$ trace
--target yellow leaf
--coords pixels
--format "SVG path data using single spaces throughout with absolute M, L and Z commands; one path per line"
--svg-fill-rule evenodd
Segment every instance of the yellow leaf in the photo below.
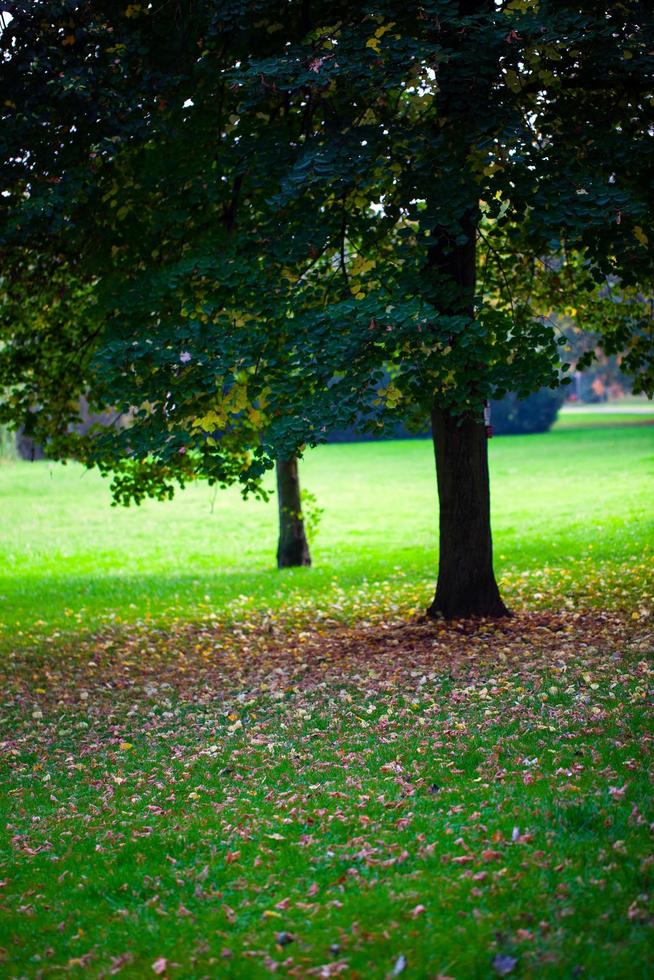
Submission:
M 641 245 L 647 246 L 648 242 L 648 237 L 647 235 L 640 226 L 636 226 L 633 230 L 634 235 Z
M 216 411 L 212 409 L 203 416 L 194 419 L 192 424 L 193 428 L 200 429 L 206 432 L 212 432 L 219 428 L 224 424 L 225 420 L 224 414 L 219 415 Z
M 121 742 L 118 748 L 122 751 L 128 751 L 132 749 L 132 743 L 126 742 Z
M 232 413 L 236 413 L 246 408 L 247 404 L 247 389 L 246 385 L 240 384 L 235 384 L 225 399 L 225 404 Z
M 248 410 L 248 415 L 249 419 L 253 426 L 258 428 L 262 425 L 264 417 L 262 413 L 257 409 L 251 406 Z
M 366 41 L 366 47 L 370 48 L 379 54 L 380 52 L 380 48 L 379 39 L 373 36 Z
M 366 259 L 362 257 L 358 257 L 351 265 L 351 273 L 356 276 L 363 275 L 375 267 L 375 261 Z
M 507 86 L 511 91 L 515 93 L 519 92 L 521 87 L 520 82 L 516 73 L 513 69 L 510 69 L 505 72 L 505 81 Z

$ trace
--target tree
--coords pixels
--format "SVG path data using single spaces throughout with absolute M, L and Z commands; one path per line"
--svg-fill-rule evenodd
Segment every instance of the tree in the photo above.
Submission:
M 6 144 L 5 179 L 10 187 L 5 229 L 4 274 L 0 283 L 0 384 L 4 384 L 3 419 L 24 429 L 26 437 L 46 445 L 49 456 L 93 461 L 115 476 L 113 488 L 119 502 L 140 501 L 144 495 L 170 496 L 175 484 L 205 476 L 227 483 L 237 478 L 243 463 L 243 449 L 228 436 L 222 440 L 223 461 L 208 472 L 199 455 L 165 461 L 124 459 L 112 451 L 100 458 L 97 439 L 79 437 L 89 427 L 79 410 L 88 397 L 99 413 L 131 419 L 132 405 L 116 413 L 113 392 L 96 388 L 90 361 L 103 328 L 97 289 L 105 269 L 104 245 L 87 225 L 80 236 L 72 234 L 104 163 L 110 159 L 117 140 L 124 137 L 139 146 L 136 134 L 149 131 L 148 121 L 136 120 L 118 60 L 110 57 L 128 50 L 98 4 L 95 18 L 86 4 L 14 4 L 12 22 L 3 25 L 7 90 L 14 91 L 19 101 L 8 99 L 4 106 L 13 130 Z M 277 558 L 280 567 L 311 563 L 300 503 L 297 459 L 278 461 L 280 528 Z M 148 69 L 158 73 L 134 92 L 136 100 L 157 99 L 158 110 L 165 105 L 161 87 L 166 67 L 183 55 L 184 45 L 174 42 L 173 49 L 150 36 Z M 116 201 L 122 189 L 117 181 L 106 188 L 99 177 L 111 215 L 125 216 Z M 141 328 L 144 333 L 157 321 L 156 297 L 151 295 L 150 309 Z M 138 5 L 117 11 L 119 26 L 139 14 Z M 124 34 L 131 48 L 139 45 L 138 31 Z M 234 219 L 229 206 L 222 217 L 228 227 Z M 48 239 L 34 247 L 34 239 L 45 231 Z M 80 240 L 84 242 L 85 261 L 79 262 Z M 65 184 L 79 181 L 71 195 Z M 13 195 L 17 194 L 23 206 L 15 209 Z M 30 83 L 21 90 L 21 71 Z M 114 259 L 118 250 L 111 243 L 109 256 Z M 179 173 L 173 165 L 169 176 L 173 181 Z M 177 75 L 166 78 L 173 87 Z M 110 444 L 104 432 L 101 444 Z M 16 242 L 28 244 L 16 250 Z
M 564 254 L 585 270 L 583 290 L 589 296 L 612 274 L 628 289 L 652 279 L 652 255 L 644 228 L 651 205 L 653 14 L 645 1 L 605 4 L 559 0 L 427 0 L 416 9 L 392 0 L 354 7 L 348 3 L 209 0 L 191 6 L 173 31 L 171 10 L 70 3 L 22 10 L 7 47 L 12 101 L 22 109 L 4 113 L 10 164 L 5 170 L 10 235 L 26 245 L 47 228 L 46 247 L 66 248 L 97 282 L 97 313 L 104 330 L 93 359 L 94 385 L 125 408 L 139 406 L 129 429 L 99 437 L 94 457 L 102 466 L 124 468 L 122 487 L 150 491 L 153 461 L 174 476 L 192 461 L 210 478 L 254 488 L 274 459 L 289 459 L 333 429 L 362 420 L 372 429 L 402 421 L 418 427 L 432 420 L 440 503 L 439 578 L 431 615 L 505 615 L 493 573 L 487 450 L 482 415 L 485 401 L 510 390 L 522 395 L 559 381 L 558 336 L 527 289 L 512 289 L 526 264 Z M 652 348 L 632 338 L 652 336 L 648 310 L 637 310 L 619 340 L 608 329 L 604 341 L 628 347 L 645 391 L 652 391 Z M 58 99 L 70 110 L 66 129 L 51 114 Z M 48 31 L 36 27 L 46 8 Z
M 129 426 L 130 412 L 116 412 L 113 400 L 102 398 L 92 390 L 93 376 L 89 362 L 99 330 L 93 319 L 93 288 L 76 286 L 66 265 L 48 255 L 14 256 L 11 268 L 5 268 L 5 282 L 10 279 L 11 289 L 0 288 L 0 326 L 3 342 L 0 352 L 0 384 L 4 385 L 3 419 L 14 424 L 20 421 L 19 448 L 24 458 L 45 458 L 44 444 L 50 457 L 87 459 L 94 450 L 97 427 Z M 277 460 L 277 489 L 279 509 L 279 533 L 277 561 L 280 568 L 311 564 L 302 510 L 297 459 Z M 180 482 L 204 476 L 201 467 L 193 468 L 198 459 L 191 457 L 176 474 L 151 462 L 145 467 L 120 465 L 120 461 L 112 460 L 120 476 L 115 483 L 116 496 L 124 503 L 141 498 L 145 487 L 150 495 L 169 496 L 173 488 L 170 478 L 175 476 Z M 89 396 L 104 408 L 100 415 L 90 416 L 87 408 Z M 42 277 L 43 283 L 37 292 L 32 291 L 35 275 Z

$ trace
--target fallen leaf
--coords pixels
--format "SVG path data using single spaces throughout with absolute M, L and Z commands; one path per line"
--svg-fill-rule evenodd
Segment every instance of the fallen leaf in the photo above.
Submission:
M 407 961 L 406 957 L 401 953 L 394 965 L 391 975 L 392 977 L 398 976 L 405 970 L 407 965 Z
M 491 964 L 498 976 L 506 976 L 514 970 L 518 963 L 518 959 L 504 954 L 497 954 L 493 959 Z

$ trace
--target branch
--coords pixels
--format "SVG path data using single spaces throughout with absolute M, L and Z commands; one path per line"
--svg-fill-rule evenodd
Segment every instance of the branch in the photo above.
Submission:
M 347 224 L 347 213 L 345 209 L 345 199 L 343 202 L 343 213 L 340 234 L 340 268 L 344 277 L 347 290 L 350 291 L 350 287 L 346 264 L 345 251 L 345 247 Z
M 510 303 L 512 319 L 514 327 L 516 326 L 516 318 L 513 294 L 499 254 L 482 230 L 478 227 L 478 232 L 480 236 L 488 246 L 489 250 L 495 257 L 502 277 L 504 281 Z

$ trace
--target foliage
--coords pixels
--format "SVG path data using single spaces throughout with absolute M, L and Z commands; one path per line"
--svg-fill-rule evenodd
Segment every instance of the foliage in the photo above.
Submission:
M 632 284 L 625 284 L 618 275 L 610 274 L 599 281 L 591 263 L 582 254 L 563 251 L 536 260 L 515 244 L 508 247 L 504 259 L 510 262 L 513 272 L 511 284 L 513 298 L 528 296 L 533 309 L 548 321 L 553 331 L 561 337 L 564 356 L 575 370 L 586 372 L 592 367 L 603 374 L 607 383 L 629 379 L 629 388 L 636 393 L 652 393 L 649 363 L 654 345 L 654 303 L 651 297 Z
M 402 421 L 421 426 L 434 402 L 455 413 L 478 413 L 485 398 L 513 389 L 524 395 L 558 379 L 557 334 L 541 309 L 550 285 L 540 286 L 533 267 L 562 256 L 583 273 L 575 290 L 590 303 L 607 351 L 622 350 L 644 390 L 651 390 L 651 317 L 638 304 L 617 324 L 597 308 L 597 287 L 615 274 L 626 292 L 652 280 L 652 254 L 645 229 L 652 206 L 648 169 L 651 160 L 653 12 L 640 0 L 614 4 L 429 0 L 417 10 L 399 2 L 286 4 L 206 0 L 191 7 L 20 2 L 2 36 L 6 99 L 3 111 L 3 250 L 18 246 L 24 272 L 34 251 L 62 265 L 80 289 L 93 291 L 93 321 L 103 328 L 84 376 L 95 407 L 132 411 L 130 427 L 100 433 L 85 457 L 107 469 L 122 468 L 116 491 L 121 500 L 169 492 L 176 480 L 199 474 L 254 489 L 273 458 L 323 440 L 327 431 L 368 415 L 371 430 Z M 2 373 L 18 401 L 5 403 L 4 417 L 29 412 L 52 431 L 47 399 L 22 390 L 22 371 L 11 358 Z M 451 255 L 479 244 L 478 296 L 448 271 Z M 4 283 L 9 295 L 25 290 L 22 273 Z M 23 345 L 6 329 L 6 349 Z M 532 277 L 535 295 L 521 286 Z
M 583 372 L 575 371 L 573 392 L 577 399 L 584 402 L 597 402 L 620 397 L 633 391 L 633 381 L 624 368 L 622 353 L 607 355 L 601 348 L 599 335 L 590 330 L 584 330 L 577 321 L 578 311 L 573 307 L 567 307 L 567 315 L 558 316 L 557 321 L 562 333 L 566 336 L 565 354 L 574 370 L 578 364 L 583 368 Z M 618 317 L 629 308 L 629 302 L 623 305 L 620 293 L 614 287 L 609 291 L 613 297 L 614 308 L 619 310 Z
M 67 265 L 46 253 L 20 249 L 3 254 L 3 267 L 0 286 L 0 420 L 22 430 L 26 437 L 49 444 L 50 454 L 64 456 L 73 451 L 74 439 L 70 438 L 70 427 L 79 421 L 80 394 L 89 387 L 88 358 L 101 328 L 92 320 L 92 290 L 90 286 L 81 286 L 72 279 Z
M 514 393 L 506 395 L 502 400 L 491 401 L 491 417 L 493 433 L 497 435 L 544 432 L 548 431 L 556 420 L 559 409 L 563 400 L 563 395 L 560 390 L 544 388 L 520 400 Z

